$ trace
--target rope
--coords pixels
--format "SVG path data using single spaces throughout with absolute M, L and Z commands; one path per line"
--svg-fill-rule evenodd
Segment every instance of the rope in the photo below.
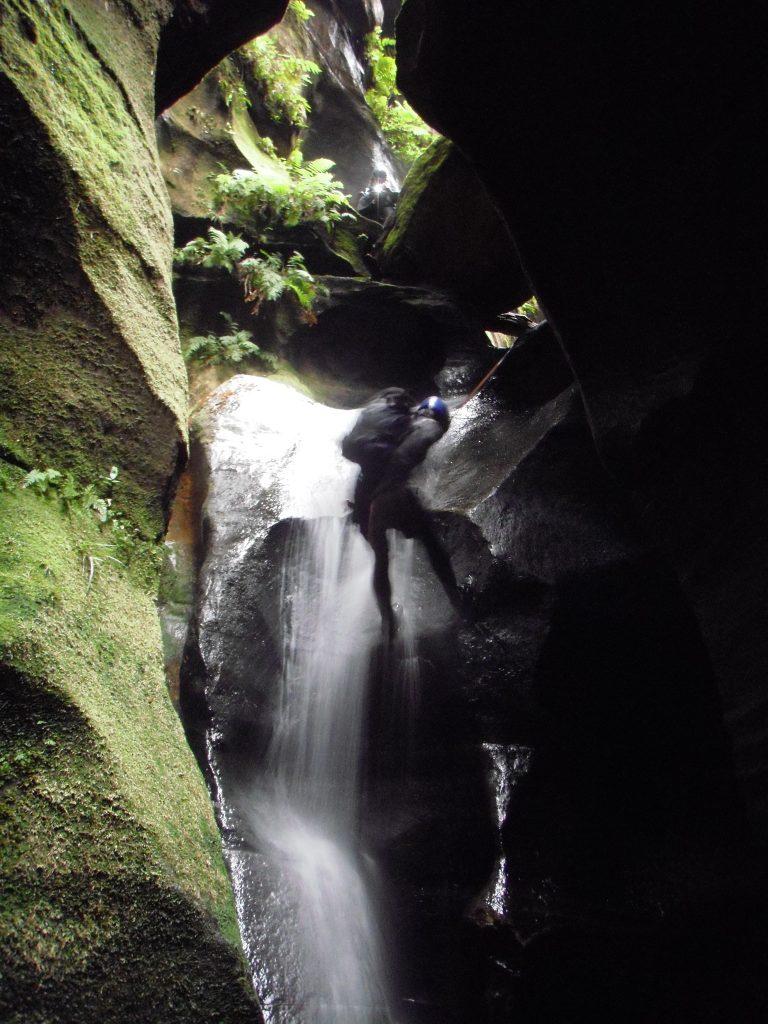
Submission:
M 511 347 L 506 350 L 502 356 L 492 367 L 472 390 L 455 408 L 458 409 L 462 407 L 474 398 L 485 386 L 499 369 L 504 361 L 513 349 Z

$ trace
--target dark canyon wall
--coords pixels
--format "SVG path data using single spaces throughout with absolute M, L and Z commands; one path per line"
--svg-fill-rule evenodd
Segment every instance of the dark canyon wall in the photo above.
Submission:
M 471 161 L 506 220 L 524 267 L 568 359 L 564 365 L 551 341 L 519 350 L 518 372 L 490 391 L 474 449 L 496 463 L 482 502 L 466 467 L 445 482 L 445 506 L 469 511 L 488 538 L 444 520 L 460 565 L 491 565 L 480 594 L 493 634 L 461 641 L 464 670 L 451 683 L 473 712 L 473 741 L 541 751 L 506 808 L 502 838 L 514 911 L 497 919 L 481 906 L 470 924 L 445 892 L 469 894 L 488 865 L 467 857 L 449 799 L 437 816 L 450 850 L 446 871 L 421 871 L 433 840 L 416 807 L 401 835 L 386 820 L 387 792 L 367 824 L 400 888 L 406 950 L 431 977 L 430 999 L 447 993 L 456 1020 L 482 1020 L 471 995 L 483 991 L 498 1021 L 524 1011 L 533 1021 L 682 1019 L 759 1021 L 764 1015 L 757 978 L 761 900 L 731 787 L 718 695 L 733 739 L 741 793 L 757 833 L 766 829 L 766 421 L 761 340 L 766 317 L 765 100 L 764 41 L 750 12 L 687 3 L 582 9 L 563 3 L 498 3 L 460 12 L 440 0 L 407 0 L 397 26 L 402 84 L 411 101 Z M 7 751 L 0 762 L 4 810 L 3 1013 L 11 1020 L 139 1020 L 151 1004 L 153 1020 L 259 1019 L 236 954 L 217 929 L 238 941 L 209 808 L 162 687 L 151 540 L 162 528 L 185 438 L 186 398 L 170 285 L 171 220 L 155 151 L 152 116 L 203 75 L 228 49 L 279 18 L 284 4 L 11 2 L 2 8 L 3 220 L 0 614 Z M 82 497 L 113 465 L 121 472 L 112 500 L 139 543 L 115 548 Z M 425 763 L 460 747 L 459 715 L 454 704 L 426 724 Z M 68 495 L 20 488 L 28 470 L 54 468 L 75 480 Z M 508 569 L 488 564 L 488 539 Z M 669 981 L 681 960 L 686 983 Z
M 734 19 L 721 3 L 706 8 L 686 3 L 621 7 L 603 3 L 587 12 L 564 3 L 492 5 L 479 17 L 456 14 L 440 0 L 406 0 L 398 25 L 401 85 L 413 104 L 468 155 L 508 221 L 526 271 L 552 322 L 578 380 L 600 458 L 632 501 L 647 533 L 672 562 L 697 618 L 718 678 L 735 744 L 741 787 L 757 829 L 766 829 L 766 658 L 766 459 L 766 407 L 763 401 L 766 249 L 765 158 L 755 145 L 765 132 L 766 94 L 761 41 L 748 12 Z

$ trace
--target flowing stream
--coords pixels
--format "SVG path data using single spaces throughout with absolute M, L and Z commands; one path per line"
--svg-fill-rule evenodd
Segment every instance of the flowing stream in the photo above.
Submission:
M 245 943 L 267 1024 L 393 1024 L 384 938 L 376 918 L 377 880 L 374 861 L 360 845 L 359 826 L 368 690 L 372 662 L 380 650 L 381 626 L 371 587 L 372 554 L 345 514 L 344 500 L 350 493 L 356 469 L 339 458 L 339 441 L 356 414 L 321 407 L 283 386 L 251 379 L 232 394 L 208 445 L 211 481 L 207 502 L 209 519 L 226 523 L 232 492 L 217 483 L 217 473 L 239 477 L 238 488 L 252 500 L 251 535 L 230 535 L 229 549 L 241 561 L 256 536 L 265 537 L 268 527 L 258 511 L 268 504 L 270 519 L 293 519 L 282 567 L 280 589 L 273 596 L 281 656 L 281 672 L 272 701 L 270 740 L 258 771 L 244 789 L 219 776 L 219 815 Z M 412 544 L 401 540 L 393 546 L 392 575 L 396 600 L 407 603 Z M 405 627 L 400 643 L 405 667 L 412 633 Z
M 261 841 L 279 860 L 295 900 L 296 918 L 301 924 L 298 948 L 306 1006 L 305 1020 L 322 1024 L 382 1024 L 391 1020 L 383 968 L 383 949 L 370 896 L 371 874 L 356 843 L 366 688 L 373 645 L 379 627 L 370 592 L 370 556 L 355 531 L 339 518 L 327 517 L 310 520 L 290 545 L 283 573 L 282 620 L 284 643 L 283 672 L 272 741 L 254 807 L 265 825 Z
M 387 933 L 380 910 L 386 901 L 374 856 L 366 847 L 362 797 L 371 798 L 366 786 L 379 771 L 378 755 L 366 749 L 370 735 L 396 735 L 398 768 L 406 785 L 422 690 L 418 649 L 422 632 L 450 621 L 451 609 L 412 541 L 390 534 L 390 574 L 401 626 L 393 653 L 383 650 L 381 625 L 372 590 L 373 554 L 346 514 L 357 470 L 340 456 L 339 443 L 358 413 L 328 408 L 275 381 L 236 376 L 210 398 L 200 435 L 209 472 L 205 502 L 206 554 L 198 584 L 197 643 L 206 667 L 206 695 L 213 717 L 206 729 L 207 761 L 244 943 L 267 1024 L 394 1024 L 404 1018 L 395 1003 L 389 965 L 398 959 L 396 936 Z

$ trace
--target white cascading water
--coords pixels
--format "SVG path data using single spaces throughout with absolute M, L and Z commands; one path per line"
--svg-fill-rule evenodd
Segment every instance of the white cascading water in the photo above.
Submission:
M 281 695 L 264 782 L 268 802 L 274 800 L 268 838 L 290 873 L 302 925 L 300 954 L 304 959 L 303 975 L 309 992 L 306 1019 L 321 1024 L 383 1024 L 391 1019 L 383 968 L 383 948 L 363 873 L 364 863 L 356 846 L 364 716 L 372 650 L 381 628 L 371 594 L 371 557 L 356 531 L 339 518 L 326 517 L 310 521 L 294 545 L 284 569 L 283 605 L 284 665 Z
M 372 592 L 372 554 L 357 530 L 343 515 L 356 469 L 339 458 L 339 441 L 356 415 L 322 407 L 282 385 L 251 379 L 231 401 L 238 415 L 219 448 L 210 450 L 211 465 L 233 463 L 233 449 L 249 450 L 254 491 L 278 497 L 280 518 L 298 516 L 287 551 L 279 600 L 283 648 L 281 688 L 274 708 L 272 738 L 262 771 L 245 799 L 237 798 L 251 837 L 246 847 L 236 842 L 226 850 L 239 910 L 245 948 L 253 967 L 266 1024 L 392 1024 L 383 938 L 375 914 L 375 872 L 373 862 L 359 846 L 358 827 L 366 702 L 372 659 L 381 639 L 381 625 Z M 406 607 L 400 640 L 401 678 L 415 687 L 415 658 L 407 658 L 415 642 L 407 608 L 413 544 L 399 539 L 393 544 L 391 570 L 395 600 Z M 221 814 L 226 832 L 230 811 L 222 805 Z M 216 502 L 215 484 L 208 500 Z

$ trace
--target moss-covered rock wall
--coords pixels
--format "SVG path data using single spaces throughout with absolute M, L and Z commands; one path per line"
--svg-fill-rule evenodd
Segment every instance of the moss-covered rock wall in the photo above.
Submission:
M 157 534 L 163 525 L 163 492 L 185 441 L 186 377 L 178 349 L 176 319 L 170 284 L 171 217 L 156 158 L 151 103 L 152 41 L 129 20 L 107 8 L 95 13 L 94 5 L 53 3 L 44 7 L 22 0 L 5 6 L 2 17 L 3 100 L 2 133 L 11 143 L 3 149 L 3 177 L 2 320 L 0 324 L 0 442 L 21 464 L 73 469 L 82 480 L 94 480 L 105 465 L 119 465 L 136 521 Z
M 179 465 L 186 455 L 187 388 L 171 288 L 171 216 L 154 140 L 154 70 L 158 39 L 174 8 L 168 0 L 128 0 L 122 3 L 9 0 L 0 11 L 1 240 L 0 259 L 0 699 L 3 738 L 0 760 L 0 946 L 0 1018 L 10 1021 L 251 1021 L 261 1019 L 241 957 L 234 911 L 207 794 L 167 695 L 156 611 L 157 549 Z M 31 470 L 55 469 L 52 486 L 23 486 Z

